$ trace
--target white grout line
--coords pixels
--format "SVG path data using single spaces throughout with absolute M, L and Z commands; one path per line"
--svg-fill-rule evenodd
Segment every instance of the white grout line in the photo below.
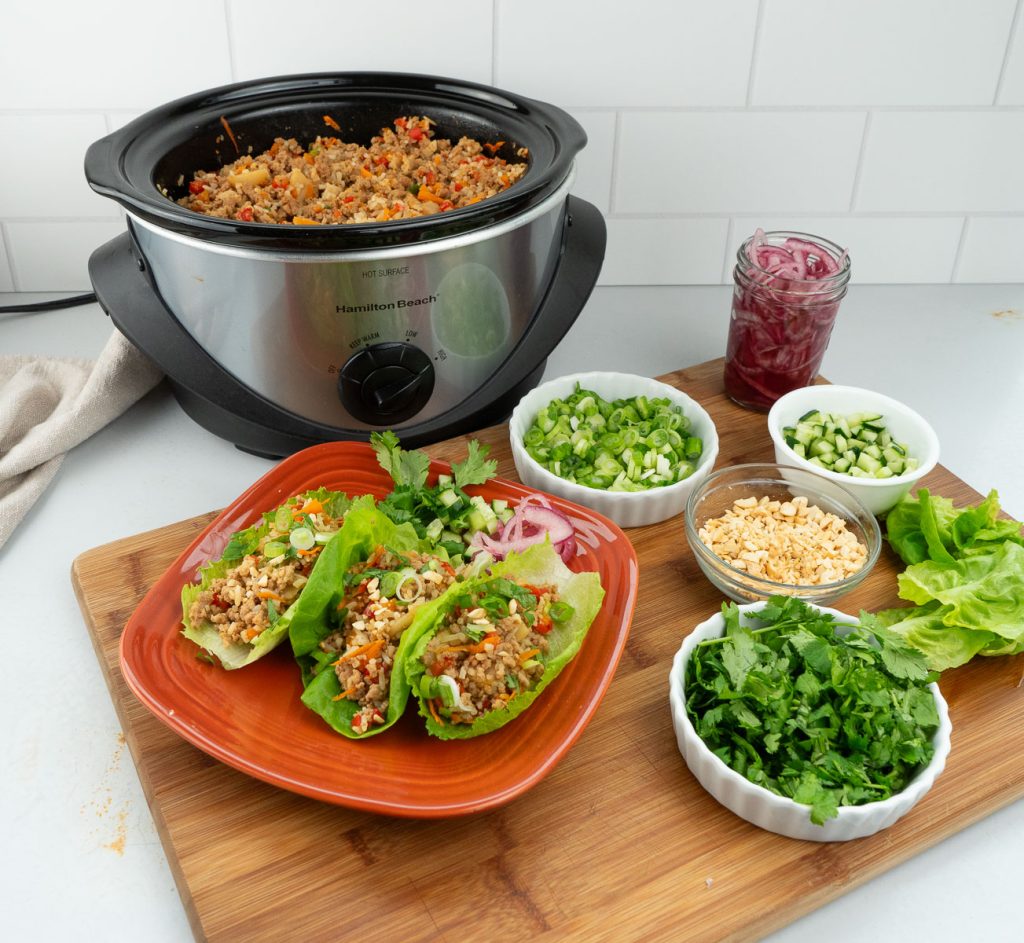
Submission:
M 10 237 L 4 222 L 0 221 L 0 241 L 3 244 L 4 252 L 11 278 L 12 291 L 17 292 L 21 290 L 19 287 L 19 280 L 14 262 Z
M 964 246 L 969 227 L 971 217 L 965 215 L 950 277 L 950 283 L 956 283 L 960 271 Z
M 616 182 L 618 178 L 618 170 L 620 155 L 621 125 L 621 113 L 616 111 L 614 117 L 612 152 L 608 198 L 609 216 L 615 216 L 615 202 Z
M 492 0 L 492 7 L 491 68 L 491 86 L 497 86 L 498 82 L 497 78 L 498 66 L 498 27 L 500 16 L 500 0 Z
M 1015 38 L 1018 32 L 1017 28 L 1021 15 L 1022 6 L 1024 6 L 1024 0 L 1018 0 L 1015 9 L 1011 22 L 1006 46 L 997 82 L 992 104 L 996 106 L 1002 93 L 1004 82 L 1014 45 Z
M 223 0 L 223 9 L 226 29 L 228 52 L 229 70 L 232 82 L 238 81 L 238 77 L 236 69 L 236 59 L 233 26 L 231 12 L 231 0 Z
M 751 52 L 750 68 L 748 74 L 748 79 L 745 102 L 747 108 L 751 107 L 755 83 L 757 66 L 759 61 L 760 41 L 766 0 L 759 0 L 756 15 L 754 33 Z
M 730 271 L 730 259 L 735 254 L 731 252 L 731 246 L 734 228 L 734 219 L 730 216 L 728 220 L 723 258 L 722 268 L 719 280 L 721 284 L 726 284 Z
M 864 161 L 869 133 L 872 121 L 872 112 L 869 110 L 865 118 L 861 141 L 850 198 L 849 209 L 851 213 L 855 210 L 860 188 L 860 183 L 862 178 Z

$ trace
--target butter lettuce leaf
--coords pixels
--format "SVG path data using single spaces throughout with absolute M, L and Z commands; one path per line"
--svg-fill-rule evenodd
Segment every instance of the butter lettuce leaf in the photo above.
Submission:
M 930 669 L 940 671 L 964 664 L 976 655 L 998 655 L 1024 651 L 1024 539 L 1019 522 L 999 518 L 998 494 L 993 491 L 975 507 L 956 508 L 949 499 L 931 495 L 922 488 L 915 497 L 905 496 L 891 511 L 886 522 L 888 541 L 904 561 L 910 564 L 898 578 L 898 595 L 916 606 L 877 613 L 878 619 L 925 654 Z
M 321 717 L 336 731 L 350 738 L 361 738 L 379 733 L 391 726 L 404 712 L 410 692 L 403 673 L 398 670 L 398 655 L 392 672 L 386 722 L 357 734 L 352 729 L 351 723 L 359 704 L 347 698 L 333 700 L 342 690 L 331 664 L 338 655 L 321 652 L 319 643 L 340 626 L 338 606 L 345 597 L 345 575 L 352 566 L 365 560 L 378 546 L 383 545 L 400 553 L 413 550 L 431 552 L 431 544 L 418 537 L 411 524 L 396 524 L 377 509 L 371 495 L 354 500 L 342 527 L 325 549 L 299 601 L 309 598 L 310 602 L 292 616 L 288 630 L 291 646 L 302 673 L 303 687 L 302 702 Z M 412 630 L 412 624 L 400 642 L 398 652 L 402 653 L 406 635 Z M 333 551 L 325 561 L 328 550 Z
M 905 495 L 889 513 L 886 519 L 887 540 L 905 564 L 915 564 L 927 560 L 950 562 L 967 556 L 989 553 L 1008 540 L 1024 546 L 1019 522 L 999 518 L 998 493 L 994 490 L 977 506 L 958 509 L 949 498 L 930 495 L 929 490 L 922 487 L 915 496 Z
M 418 696 L 419 713 L 424 717 L 429 733 L 443 739 L 469 738 L 492 732 L 508 723 L 529 707 L 578 652 L 593 621 L 600 609 L 604 595 L 598 574 L 593 572 L 575 573 L 566 566 L 549 542 L 531 546 L 519 554 L 512 553 L 503 561 L 490 567 L 490 576 L 468 581 L 450 590 L 438 599 L 432 612 L 417 620 L 407 633 L 410 644 L 401 661 L 411 688 L 415 691 L 425 670 L 422 657 L 432 636 L 440 629 L 445 617 L 453 610 L 456 598 L 492 577 L 504 577 L 524 583 L 557 586 L 559 599 L 573 607 L 573 614 L 564 623 L 555 623 L 548 636 L 549 648 L 544 674 L 531 689 L 517 693 L 504 708 L 492 710 L 480 716 L 471 724 L 437 724 L 423 699 Z
M 262 538 L 267 535 L 278 508 L 263 514 L 260 521 L 232 535 L 220 559 L 210 563 L 200 569 L 200 582 L 185 584 L 181 591 L 183 635 L 218 660 L 225 669 L 234 670 L 251 664 L 278 646 L 287 637 L 293 620 L 319 605 L 316 592 L 309 591 L 317 572 L 325 567 L 330 568 L 331 561 L 337 550 L 333 545 L 337 534 L 325 545 L 312 570 L 308 582 L 294 602 L 266 629 L 251 642 L 224 642 L 216 626 L 210 623 L 193 624 L 189 616 L 192 603 L 217 579 L 223 577 L 248 554 L 256 551 Z M 320 498 L 330 516 L 339 517 L 350 503 L 345 494 L 321 488 L 304 494 L 305 498 Z

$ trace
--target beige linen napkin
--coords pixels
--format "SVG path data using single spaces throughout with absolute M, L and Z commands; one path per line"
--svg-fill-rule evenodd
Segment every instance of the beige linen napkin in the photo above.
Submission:
M 0 356 L 0 548 L 55 475 L 67 452 L 113 420 L 158 383 L 162 375 L 159 369 L 115 330 L 97 360 L 11 356 Z

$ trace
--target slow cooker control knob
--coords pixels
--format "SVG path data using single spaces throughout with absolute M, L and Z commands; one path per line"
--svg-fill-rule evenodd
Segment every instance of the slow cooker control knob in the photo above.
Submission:
M 384 426 L 400 422 L 412 417 L 424 407 L 432 394 L 435 377 L 432 362 L 420 348 L 401 342 L 385 342 L 360 349 L 344 365 L 339 372 L 338 393 L 341 402 L 353 417 L 364 422 Z

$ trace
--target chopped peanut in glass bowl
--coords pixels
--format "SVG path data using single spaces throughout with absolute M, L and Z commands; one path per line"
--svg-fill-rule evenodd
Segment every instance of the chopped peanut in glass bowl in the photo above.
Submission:
M 737 601 L 754 601 L 778 594 L 796 596 L 819 603 L 835 599 L 860 583 L 876 562 L 881 546 L 881 534 L 876 520 L 853 494 L 817 475 L 785 466 L 767 463 L 735 466 L 714 472 L 690 495 L 685 514 L 686 537 L 702 571 L 724 594 Z

